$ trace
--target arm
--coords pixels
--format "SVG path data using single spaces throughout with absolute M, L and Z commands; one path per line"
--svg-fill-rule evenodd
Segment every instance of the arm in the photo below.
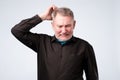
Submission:
M 91 45 L 87 45 L 86 51 L 85 54 L 85 62 L 84 67 L 86 76 L 86 80 L 99 80 L 98 72 L 97 65 L 95 57 L 95 54 L 93 49 Z
M 54 6 L 50 6 L 45 12 L 39 15 L 34 16 L 34 17 L 23 20 L 12 28 L 11 31 L 14 36 L 20 41 L 24 44 L 29 47 L 35 51 L 37 51 L 37 44 L 40 44 L 37 42 L 40 42 L 40 36 L 37 34 L 32 33 L 31 34 L 30 29 L 34 27 L 41 22 L 45 20 L 51 20 L 52 19 L 51 15 L 53 10 L 54 10 Z
M 41 22 L 42 22 L 42 19 L 37 16 L 39 15 L 37 15 L 31 18 L 22 20 L 21 22 L 14 26 L 11 30 L 12 34 L 20 41 L 24 44 L 29 47 L 35 51 L 37 51 L 36 48 L 37 50 L 36 46 L 37 48 L 36 44 L 38 43 L 35 43 L 39 41 L 35 41 L 39 39 L 37 34 L 32 33 L 31 34 L 30 29 L 34 27 Z

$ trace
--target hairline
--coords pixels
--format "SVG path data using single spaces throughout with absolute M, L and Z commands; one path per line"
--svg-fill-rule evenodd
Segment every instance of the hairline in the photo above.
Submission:
M 74 14 L 72 10 L 66 7 L 60 7 L 62 8 L 57 8 L 57 9 L 53 11 L 52 16 L 53 20 L 57 15 L 58 14 L 60 14 L 62 16 L 66 16 L 71 17 L 74 21 Z

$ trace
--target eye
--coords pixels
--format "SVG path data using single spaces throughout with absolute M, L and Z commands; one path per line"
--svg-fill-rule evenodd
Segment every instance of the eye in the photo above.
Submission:
M 62 28 L 62 25 L 58 25 L 58 28 Z
M 67 25 L 65 26 L 67 27 L 71 27 L 71 25 L 69 24 Z

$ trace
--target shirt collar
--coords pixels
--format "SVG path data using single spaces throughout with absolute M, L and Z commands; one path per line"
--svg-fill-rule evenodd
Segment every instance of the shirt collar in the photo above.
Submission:
M 76 42 L 76 39 L 73 35 L 72 37 L 69 41 L 68 39 L 68 42 Z M 52 42 L 56 42 L 57 40 L 57 39 L 54 35 L 51 40 Z

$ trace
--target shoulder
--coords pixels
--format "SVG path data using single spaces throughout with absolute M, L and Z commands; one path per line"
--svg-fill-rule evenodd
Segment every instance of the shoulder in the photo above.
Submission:
M 76 41 L 78 45 L 78 46 L 81 50 L 86 52 L 87 56 L 89 52 L 89 54 L 94 54 L 94 50 L 92 45 L 86 40 L 76 37 L 75 36 L 76 40 Z
M 89 47 L 87 46 L 92 47 L 92 45 L 86 40 L 78 37 L 74 37 L 76 41 L 76 44 L 77 42 L 80 46 L 81 45 L 85 47 Z

